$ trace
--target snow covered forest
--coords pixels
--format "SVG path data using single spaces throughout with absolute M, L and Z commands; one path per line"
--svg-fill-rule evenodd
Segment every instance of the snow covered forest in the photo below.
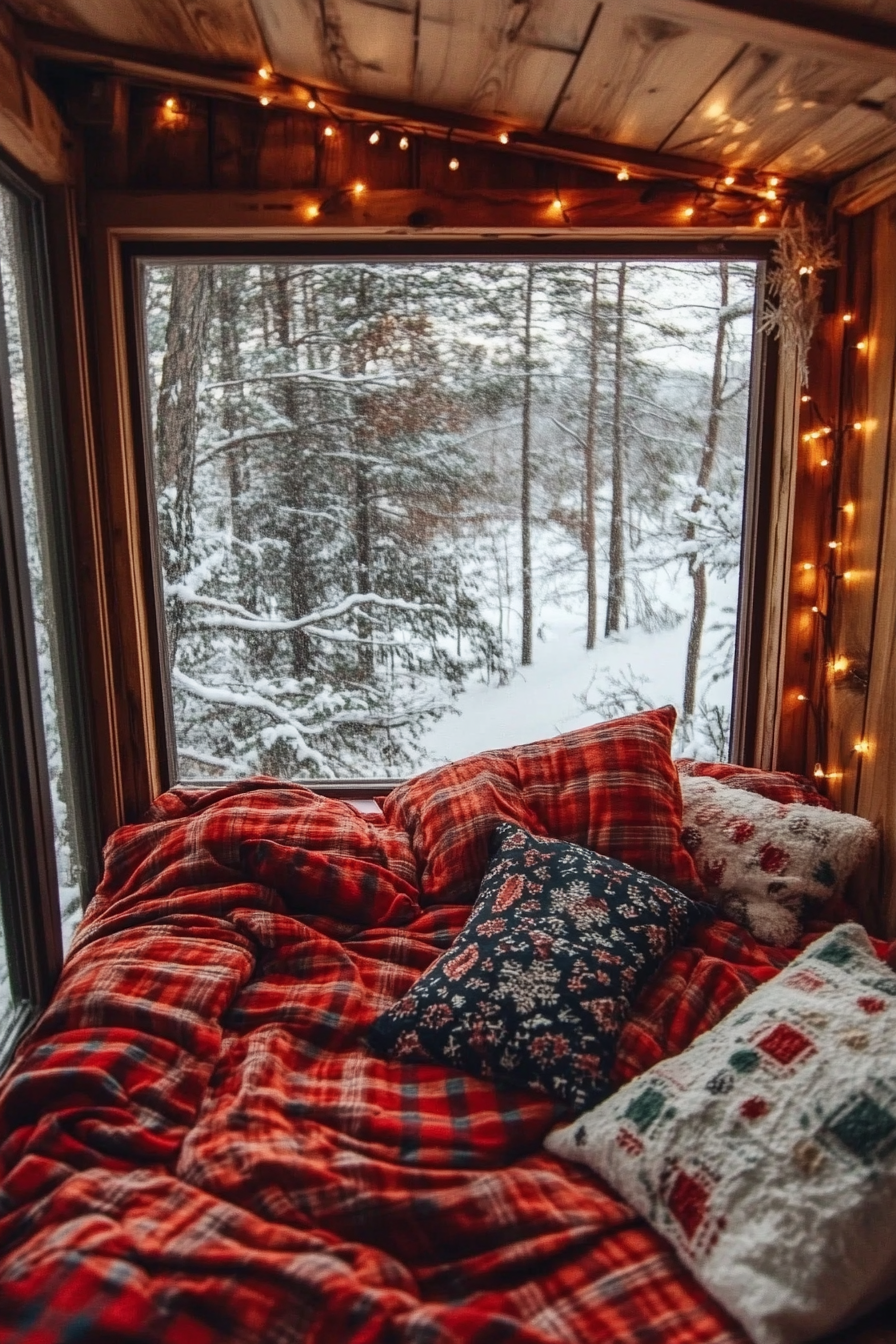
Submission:
M 679 707 L 678 749 L 713 759 L 728 754 L 756 269 L 748 263 L 421 261 L 406 262 L 146 264 L 143 275 L 160 551 L 180 779 L 215 779 L 264 772 L 288 778 L 394 778 L 472 751 L 521 742 L 670 700 Z

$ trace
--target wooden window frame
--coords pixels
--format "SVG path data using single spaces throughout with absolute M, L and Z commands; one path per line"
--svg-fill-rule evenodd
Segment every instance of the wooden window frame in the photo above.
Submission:
M 295 194 L 280 192 L 151 194 L 139 192 L 97 192 L 90 200 L 88 231 L 92 317 L 95 334 L 110 601 L 116 613 L 114 682 L 97 688 L 110 696 L 107 718 L 114 725 L 115 797 L 105 796 L 101 811 L 119 823 L 138 819 L 153 798 L 173 784 L 168 679 L 163 672 L 163 635 L 148 474 L 147 428 L 143 420 L 142 363 L 134 297 L 134 269 L 141 258 L 275 261 L 279 259 L 508 257 L 519 261 L 571 257 L 640 260 L 751 260 L 760 263 L 760 287 L 776 235 L 755 229 L 591 228 L 451 227 L 450 222 L 438 229 L 346 227 L 310 231 L 294 224 Z M 799 401 L 796 371 L 778 359 L 776 347 L 760 332 L 757 307 L 749 417 L 748 472 L 745 493 L 744 561 L 741 572 L 731 757 L 743 763 L 770 766 L 777 752 L 784 625 L 779 615 L 787 605 L 796 411 Z M 394 786 L 395 781 L 313 781 L 316 791 L 333 796 L 370 797 Z
M 0 843 L 10 979 L 19 1007 L 0 1043 L 1 1068 L 22 1030 L 48 1000 L 62 965 L 62 934 L 54 831 L 29 571 L 25 540 L 5 322 L 0 322 L 0 726 Z M 59 665 L 54 668 L 61 729 L 65 737 L 75 808 L 70 820 L 79 857 L 84 863 L 82 890 L 92 889 L 99 857 L 90 746 L 80 657 L 81 635 L 76 602 L 69 483 L 60 406 L 56 390 L 57 344 L 52 306 L 45 198 L 41 189 L 0 158 L 0 183 L 17 197 L 21 209 L 27 336 L 31 337 L 41 365 L 29 390 L 37 423 L 34 452 L 40 463 L 38 482 L 50 542 L 45 579 L 53 591 Z

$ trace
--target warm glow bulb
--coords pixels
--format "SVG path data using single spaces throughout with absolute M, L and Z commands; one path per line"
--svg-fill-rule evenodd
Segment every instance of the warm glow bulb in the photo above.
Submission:
M 842 506 L 842 510 L 847 516 L 852 517 L 855 512 L 855 502 L 849 501 Z
M 773 201 L 777 199 L 777 192 L 771 188 L 770 190 L 766 191 L 765 194 L 766 199 Z
M 623 182 L 629 180 L 630 175 L 628 171 L 625 167 L 619 169 L 616 175 L 618 181 Z
M 270 97 L 264 95 L 259 98 L 259 102 L 261 106 L 265 107 L 269 105 L 271 101 Z
M 506 132 L 501 132 L 498 137 L 501 144 L 505 145 L 509 143 L 509 134 Z
M 768 180 L 770 187 L 776 187 L 779 185 L 780 179 L 776 176 L 771 176 Z
M 733 185 L 735 181 L 735 176 L 728 174 L 724 179 L 725 185 L 729 186 Z
M 870 750 L 870 742 L 866 739 L 861 739 L 854 744 L 854 750 L 860 754 L 867 754 Z
M 563 207 L 562 201 L 558 196 L 552 201 L 551 205 L 551 209 L 557 212 L 562 211 Z
M 352 190 L 355 195 L 361 195 L 365 190 L 365 184 L 362 182 L 358 182 L 354 184 Z
M 802 439 L 803 443 L 809 443 L 814 439 L 814 435 L 810 432 L 803 434 Z
M 813 605 L 811 609 L 813 613 L 819 614 L 819 609 L 818 605 Z
M 410 142 L 408 137 L 404 134 L 399 141 L 399 148 L 404 151 L 408 150 Z
M 819 465 L 826 468 L 829 464 L 829 459 L 825 458 L 822 458 Z
M 165 101 L 164 107 L 171 112 L 177 111 L 178 107 L 177 99 L 173 97 L 168 97 Z
M 845 312 L 842 317 L 843 322 L 848 323 L 852 323 L 854 315 L 850 312 Z
M 802 567 L 804 571 L 812 571 L 815 567 L 813 563 L 807 561 L 802 563 Z
M 768 216 L 765 211 L 761 211 L 757 217 L 757 224 L 763 225 L 767 222 Z
M 823 426 L 820 432 L 821 435 L 829 435 L 832 431 L 831 426 L 825 425 L 827 426 Z
M 686 218 L 690 218 L 695 214 L 694 207 L 686 207 L 683 212 Z
M 860 421 L 853 422 L 853 429 L 857 431 L 861 431 L 864 427 L 864 422 Z
M 375 145 L 379 143 L 381 137 L 379 130 L 374 130 L 369 137 L 369 142 L 371 145 Z
M 848 581 L 852 579 L 853 575 L 852 570 L 848 570 L 843 572 L 841 576 L 842 579 Z
M 832 671 L 835 673 L 844 673 L 848 668 L 848 661 L 844 656 L 839 656 L 832 661 Z
M 335 132 L 334 127 L 330 125 L 326 125 L 324 128 L 324 136 L 329 138 L 334 136 Z
M 805 404 L 810 402 L 811 398 L 809 394 L 803 394 L 801 397 L 801 403 Z
M 449 160 L 448 166 L 449 170 L 453 171 L 457 171 L 460 166 L 459 158 L 453 157 Z
M 306 209 L 305 214 L 308 219 L 312 219 L 317 218 L 320 212 L 319 206 L 315 204 L 311 204 Z
M 867 347 L 867 341 L 863 339 L 857 342 L 855 348 L 859 351 L 864 351 Z
M 813 772 L 814 778 L 825 778 L 825 772 L 823 768 L 820 763 L 816 763 Z
M 270 79 L 272 73 L 270 69 L 266 67 L 262 67 L 258 69 L 258 74 L 260 78 L 266 81 Z
M 808 701 L 808 697 L 804 694 L 800 693 L 796 697 L 798 701 L 803 702 Z
M 316 102 L 313 98 L 309 98 L 306 105 L 309 110 L 314 110 L 317 106 Z
M 835 540 L 828 543 L 828 548 L 833 550 L 841 547 L 842 543 Z

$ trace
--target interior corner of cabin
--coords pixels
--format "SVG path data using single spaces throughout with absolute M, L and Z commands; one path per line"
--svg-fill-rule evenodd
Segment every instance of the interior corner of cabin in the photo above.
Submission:
M 567 0 L 0 0 L 0 1344 L 896 1344 L 896 467 L 896 0 Z

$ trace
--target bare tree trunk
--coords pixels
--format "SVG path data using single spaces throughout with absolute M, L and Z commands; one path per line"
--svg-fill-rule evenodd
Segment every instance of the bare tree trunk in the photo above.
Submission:
M 610 528 L 608 596 L 605 629 L 606 636 L 619 631 L 624 609 L 625 589 L 624 503 L 624 475 L 625 461 L 622 420 L 624 369 L 624 310 L 627 266 L 624 262 L 619 265 L 617 292 L 614 361 L 614 397 L 612 451 L 612 494 Z
M 524 366 L 521 457 L 521 543 L 522 575 L 522 622 L 521 665 L 526 666 L 532 664 L 532 627 L 533 621 L 531 551 L 531 404 L 532 394 L 531 331 L 534 267 L 531 263 L 527 269 L 524 315 L 524 329 L 523 344 Z
M 289 547 L 288 573 L 291 609 L 296 618 L 308 612 L 313 604 L 308 584 L 308 561 L 304 522 L 302 512 L 304 489 L 304 466 L 301 454 L 301 430 L 302 415 L 297 382 L 286 378 L 281 384 L 282 407 L 285 415 L 296 430 L 291 459 L 287 473 L 288 503 L 290 510 L 286 536 Z M 295 362 L 290 267 L 276 266 L 273 272 L 273 315 L 278 344 L 284 351 L 293 350 L 291 364 Z M 300 630 L 292 630 L 289 635 L 294 676 L 302 678 L 309 670 L 310 647 L 308 637 Z
M 212 272 L 209 266 L 174 265 L 166 340 L 157 410 L 157 441 L 158 485 L 161 492 L 173 490 L 171 506 L 163 511 L 161 527 L 165 576 L 169 582 L 176 582 L 189 570 L 192 558 L 193 536 L 193 490 L 198 422 L 198 394 L 212 294 Z M 177 602 L 169 623 L 169 654 L 173 664 L 183 630 L 183 607 Z
M 726 329 L 730 319 L 727 313 L 729 298 L 729 278 L 728 263 L 720 262 L 720 307 L 717 326 L 708 421 L 691 510 L 695 514 L 699 512 L 703 492 L 708 488 L 715 461 L 721 423 L 724 371 L 724 356 Z M 688 562 L 693 588 L 693 605 L 687 650 L 682 714 L 683 722 L 689 723 L 695 711 L 699 662 L 707 602 L 707 581 L 704 561 L 697 555 L 690 554 Z M 685 530 L 685 540 L 692 542 L 696 539 L 696 523 L 689 522 Z
M 598 263 L 594 263 L 592 270 L 591 297 L 591 324 L 589 362 L 589 387 L 584 451 L 584 534 L 583 538 L 586 560 L 587 623 L 586 649 L 595 648 L 597 620 L 597 591 L 595 514 L 596 452 L 595 437 L 598 394 L 598 282 L 599 276 Z
M 239 295 L 238 291 L 239 273 L 226 267 L 220 268 L 216 294 L 220 335 L 221 375 L 223 380 L 236 381 L 239 376 L 239 346 L 238 333 Z M 231 524 L 235 536 L 246 538 L 242 506 L 242 497 L 245 486 L 246 458 L 245 447 L 233 444 L 227 451 L 226 458 L 231 508 Z M 231 439 L 245 426 L 245 415 L 238 411 L 228 395 L 222 408 L 221 426 Z

